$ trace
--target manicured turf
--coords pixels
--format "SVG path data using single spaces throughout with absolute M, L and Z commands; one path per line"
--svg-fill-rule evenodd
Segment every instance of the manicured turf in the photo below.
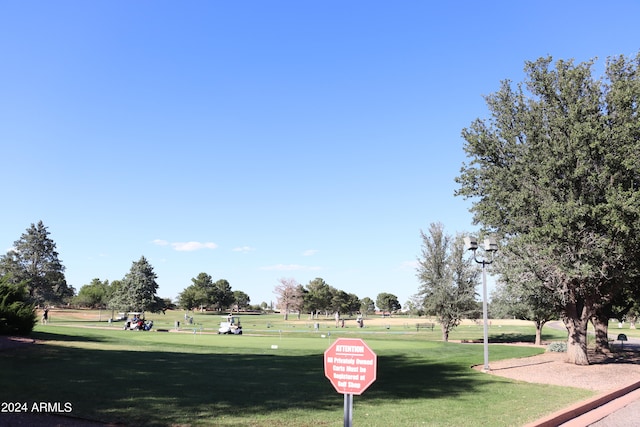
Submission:
M 240 337 L 206 332 L 213 329 L 220 316 L 197 315 L 193 322 L 201 324 L 179 332 L 146 332 L 124 331 L 117 326 L 85 319 L 61 318 L 59 313 L 48 326 L 38 326 L 33 336 L 44 343 L 1 353 L 0 394 L 2 401 L 22 401 L 71 402 L 73 416 L 134 425 L 297 426 L 340 426 L 343 422 L 343 396 L 335 391 L 323 373 L 323 353 L 337 336 L 362 337 L 378 356 L 377 380 L 360 396 L 354 396 L 353 424 L 364 426 L 517 426 L 591 395 L 589 391 L 517 382 L 474 371 L 469 366 L 482 363 L 482 345 L 437 342 L 439 331 L 415 332 L 410 320 L 377 325 L 372 320 L 366 328 L 335 328 L 334 322 L 323 320 L 319 330 L 315 332 L 315 323 L 303 320 L 284 322 L 280 316 L 242 317 L 246 333 Z M 491 345 L 491 359 L 521 357 L 544 351 L 528 347 Z M 504 325 L 497 335 L 531 336 L 533 327 Z M 170 313 L 163 320 L 159 315 L 155 325 L 172 327 L 179 313 Z M 475 324 L 455 332 L 468 339 L 478 338 Z

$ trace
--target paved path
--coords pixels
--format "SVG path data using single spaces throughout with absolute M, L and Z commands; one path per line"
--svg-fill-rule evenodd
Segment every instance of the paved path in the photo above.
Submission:
M 585 426 L 594 427 L 638 427 L 640 418 L 640 389 L 635 390 L 610 402 L 596 408 L 559 426 L 562 427 L 581 427 Z
M 636 400 L 621 408 L 614 411 L 603 419 L 588 425 L 591 427 L 637 427 L 640 422 L 640 396 Z

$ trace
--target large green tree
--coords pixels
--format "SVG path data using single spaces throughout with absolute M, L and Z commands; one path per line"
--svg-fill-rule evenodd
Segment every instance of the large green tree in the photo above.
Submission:
M 516 236 L 522 245 L 534 246 L 532 253 L 544 267 L 543 285 L 560 295 L 562 318 L 568 330 L 568 361 L 577 364 L 588 364 L 587 347 L 587 324 L 594 314 L 638 274 L 640 223 L 640 88 L 639 55 L 631 59 L 621 56 L 607 59 L 605 75 L 593 77 L 592 62 L 581 63 L 543 58 L 525 64 L 526 80 L 514 88 L 509 80 L 503 82 L 498 92 L 485 97 L 491 116 L 488 120 L 477 120 L 462 132 L 469 163 L 464 163 L 457 181 L 461 186 L 456 194 L 473 199 L 472 211 L 476 222 L 503 238 L 505 246 Z
M 202 309 L 210 305 L 214 293 L 212 276 L 204 272 L 200 272 L 196 277 L 191 279 L 192 283 L 189 287 L 185 288 L 179 296 L 179 303 L 182 308 L 189 310 L 196 308 L 196 307 Z
M 331 309 L 331 302 L 333 295 L 332 287 L 326 283 L 324 279 L 320 278 L 315 278 L 308 283 L 306 287 L 308 292 L 304 294 L 304 306 L 309 311 L 312 318 L 317 317 L 318 312 L 324 311 L 327 315 Z
M 373 314 L 375 311 L 375 302 L 369 297 L 364 297 L 361 301 L 360 308 L 360 312 L 365 316 L 369 314 Z
M 191 279 L 193 284 L 186 288 L 179 296 L 179 303 L 181 307 L 187 309 L 211 307 L 217 310 L 224 310 L 232 307 L 235 301 L 234 293 L 228 281 L 223 279 L 213 282 L 212 276 L 204 272 L 200 272 L 197 277 Z
M 225 279 L 220 279 L 213 283 L 213 291 L 211 294 L 210 300 L 213 306 L 219 310 L 224 310 L 229 308 L 233 305 L 234 301 L 234 296 L 232 288 L 229 282 Z
M 125 276 L 114 291 L 109 305 L 114 308 L 129 312 L 136 311 L 140 312 L 151 311 L 159 311 L 159 307 L 163 305 L 161 300 L 157 295 L 158 285 L 156 281 L 157 276 L 153 270 L 152 266 L 143 255 L 139 260 L 133 262 L 129 272 Z
M 68 302 L 75 292 L 73 288 L 67 285 L 64 273 L 65 268 L 58 256 L 55 243 L 49 236 L 48 228 L 40 220 L 37 224 L 32 224 L 20 238 L 14 242 L 13 248 L 0 258 L 0 275 L 4 276 L 8 274 L 12 283 L 25 283 L 30 300 L 38 304 L 55 304 Z
M 379 309 L 384 312 L 394 312 L 399 310 L 402 308 L 396 295 L 389 293 L 384 292 L 377 295 L 376 300 L 376 304 Z
M 233 290 L 233 295 L 234 305 L 237 311 L 240 311 L 241 309 L 245 309 L 249 308 L 250 304 L 250 296 L 246 293 L 242 291 L 238 290 L 234 291 Z
M 108 280 L 102 281 L 98 278 L 94 278 L 89 284 L 82 286 L 78 292 L 78 295 L 73 298 L 73 303 L 80 306 L 92 308 L 105 308 L 109 302 L 110 294 L 110 286 Z
M 178 305 L 182 308 L 186 310 L 193 310 L 197 308 L 204 308 L 207 304 L 207 300 L 206 291 L 203 289 L 193 285 L 190 285 L 181 292 L 178 296 Z
M 442 223 L 432 223 L 427 233 L 421 231 L 422 245 L 421 255 L 418 260 L 417 276 L 421 284 L 419 294 L 423 299 L 423 306 L 427 314 L 435 316 L 441 326 L 442 336 L 443 341 L 448 341 L 450 331 L 460 324 L 461 320 L 468 317 L 476 309 L 475 288 L 478 283 L 478 270 L 471 259 L 465 256 L 462 236 L 453 237 L 446 234 Z

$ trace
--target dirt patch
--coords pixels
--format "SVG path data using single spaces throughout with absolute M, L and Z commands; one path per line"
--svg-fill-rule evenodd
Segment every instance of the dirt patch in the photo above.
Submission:
M 566 386 L 587 389 L 602 392 L 619 389 L 636 382 L 640 377 L 640 352 L 633 349 L 625 350 L 618 349 L 604 354 L 589 350 L 590 365 L 580 366 L 566 362 L 566 353 L 548 352 L 535 356 L 490 362 L 490 374 L 526 382 Z M 474 367 L 478 371 L 483 369 L 482 364 Z

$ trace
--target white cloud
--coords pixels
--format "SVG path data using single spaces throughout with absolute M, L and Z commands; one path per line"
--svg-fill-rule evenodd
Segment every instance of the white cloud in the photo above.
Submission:
M 255 248 L 248 246 L 243 246 L 241 247 L 237 247 L 232 249 L 232 251 L 237 252 L 241 252 L 246 253 L 250 252 L 255 251 Z
M 299 270 L 310 271 L 321 270 L 321 267 L 315 266 L 307 266 L 295 264 L 277 264 L 277 265 L 261 267 L 260 270 L 281 271 L 301 271 Z
M 312 256 L 319 252 L 317 251 L 319 250 L 311 249 L 305 251 L 301 254 L 304 256 Z
M 215 249 L 219 246 L 212 242 L 206 242 L 202 243 L 202 242 L 191 241 L 189 242 L 174 242 L 170 245 L 177 251 L 194 251 L 202 249 Z
M 169 242 L 165 240 L 159 239 L 155 239 L 152 243 L 159 246 L 171 246 L 174 250 L 179 251 L 194 251 L 204 249 L 215 249 L 219 246 L 212 242 L 199 242 L 195 241 L 185 242 Z

